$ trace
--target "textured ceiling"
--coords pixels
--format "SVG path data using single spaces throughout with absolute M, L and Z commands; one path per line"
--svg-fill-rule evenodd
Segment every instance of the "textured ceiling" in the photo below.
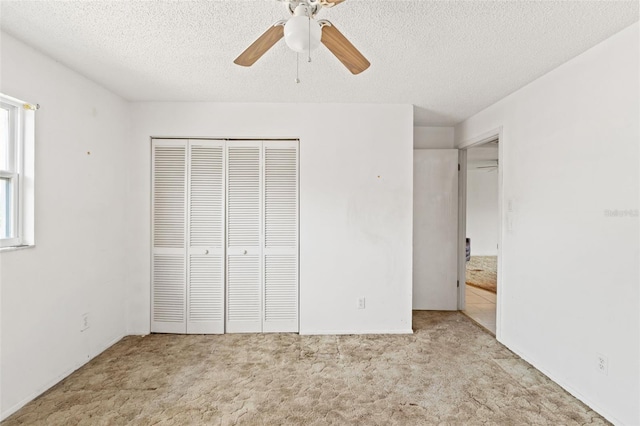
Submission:
M 371 61 L 372 67 L 359 76 L 352 76 L 322 45 L 313 55 L 312 63 L 300 62 L 300 84 L 294 84 L 296 56 L 281 41 L 251 68 L 236 67 L 231 61 L 273 23 L 288 16 L 283 4 L 272 0 L 179 1 L 1 1 L 0 24 L 3 30 L 107 87 L 130 101 L 305 102 L 411 103 L 415 105 L 415 125 L 452 125 L 463 120 L 638 20 L 638 1 L 411 1 L 393 0 L 381 1 L 349 0 L 332 9 L 323 10 L 318 17 L 331 20 Z

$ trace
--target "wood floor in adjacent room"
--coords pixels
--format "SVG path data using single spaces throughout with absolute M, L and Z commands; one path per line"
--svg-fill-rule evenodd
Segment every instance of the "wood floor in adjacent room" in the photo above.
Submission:
M 126 337 L 85 366 L 3 422 L 3 426 L 26 425 L 152 425 L 262 424 L 267 425 L 381 424 L 416 425 L 444 424 L 555 425 L 599 425 L 607 422 L 496 341 L 493 337 L 460 312 L 414 312 L 414 335 L 299 336 L 294 334 L 202 335 L 153 335 L 145 337 Z
M 467 285 L 465 287 L 465 309 L 462 311 L 473 320 L 489 331 L 494 335 L 496 334 L 496 302 L 497 296 L 496 294 L 479 288 Z

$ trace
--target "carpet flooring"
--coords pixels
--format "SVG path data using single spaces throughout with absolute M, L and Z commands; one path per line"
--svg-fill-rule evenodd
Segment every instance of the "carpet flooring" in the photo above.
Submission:
M 497 293 L 497 256 L 471 256 L 470 261 L 467 262 L 466 267 L 466 284 L 496 293 Z
M 414 335 L 299 336 L 294 334 L 158 335 L 125 338 L 6 420 L 2 425 L 234 425 L 326 425 L 331 424 L 394 425 L 605 425 L 605 420 L 500 344 L 460 312 L 414 312 Z

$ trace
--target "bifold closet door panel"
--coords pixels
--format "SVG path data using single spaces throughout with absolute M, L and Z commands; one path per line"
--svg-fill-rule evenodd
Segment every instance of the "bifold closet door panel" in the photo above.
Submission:
M 227 144 L 227 282 L 226 315 L 226 331 L 230 333 L 249 332 L 262 332 L 262 267 L 261 263 L 262 231 L 262 183 L 261 179 L 262 167 L 262 141 L 234 141 Z
M 224 141 L 206 140 L 189 140 L 188 205 L 188 236 L 187 293 L 187 333 L 206 334 L 224 333 L 224 254 L 225 222 L 224 218 L 225 206 L 225 163 L 224 159 L 225 149 Z
M 169 140 L 153 139 L 152 151 L 152 332 L 183 333 L 297 332 L 299 311 L 298 268 L 298 141 L 255 141 Z
M 152 145 L 152 278 L 151 331 L 163 333 L 186 333 L 185 309 L 186 305 L 186 234 L 187 154 L 187 140 L 162 140 L 154 139 Z
M 298 141 L 270 141 L 264 143 L 264 250 L 264 309 L 263 332 L 298 332 L 298 206 Z

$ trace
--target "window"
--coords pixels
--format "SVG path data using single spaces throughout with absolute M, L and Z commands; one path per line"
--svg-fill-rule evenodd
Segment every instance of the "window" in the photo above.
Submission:
M 33 128 L 35 108 L 31 105 L 10 97 L 0 94 L 0 248 L 32 244 L 32 233 L 33 225 L 32 220 L 28 220 L 25 213 L 33 206 Z M 28 180 L 31 184 L 25 185 Z

